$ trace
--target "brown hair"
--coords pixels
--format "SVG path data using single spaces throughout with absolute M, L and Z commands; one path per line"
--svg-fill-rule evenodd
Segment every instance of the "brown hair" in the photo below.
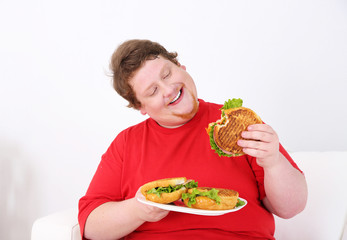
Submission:
M 137 98 L 135 93 L 130 85 L 129 81 L 134 75 L 137 70 L 143 65 L 145 61 L 150 59 L 154 59 L 159 55 L 169 60 L 179 66 L 177 59 L 177 52 L 169 52 L 162 46 L 158 43 L 147 40 L 141 40 L 136 39 L 132 40 L 128 40 L 123 43 L 116 49 L 111 58 L 110 68 L 112 72 L 113 86 L 117 93 L 129 102 L 128 106 L 137 109 L 141 108 L 141 104 Z

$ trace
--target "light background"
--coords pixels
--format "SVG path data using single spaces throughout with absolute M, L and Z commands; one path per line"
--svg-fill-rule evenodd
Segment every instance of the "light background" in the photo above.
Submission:
M 347 151 L 347 96 L 347 2 L 342 0 L 314 0 L 274 1 L 187 0 L 165 1 L 159 0 L 133 1 L 106 0 L 88 1 L 0 0 L 0 187 L 0 238 L 9 240 L 20 239 L 29 239 L 31 226 L 36 218 L 67 208 L 76 207 L 79 198 L 84 194 L 102 155 L 120 130 L 146 119 L 138 112 L 127 108 L 125 103 L 111 87 L 108 66 L 111 54 L 121 42 L 131 38 L 149 39 L 160 42 L 170 51 L 177 51 L 181 62 L 196 81 L 199 97 L 207 101 L 222 103 L 229 98 L 242 98 L 245 106 L 253 109 L 279 133 L 281 143 L 290 151 Z

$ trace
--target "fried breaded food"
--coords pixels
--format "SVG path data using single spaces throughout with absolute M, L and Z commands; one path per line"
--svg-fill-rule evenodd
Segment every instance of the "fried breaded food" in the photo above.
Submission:
M 183 200 L 186 206 L 198 209 L 211 210 L 227 210 L 235 208 L 236 205 L 238 200 L 239 194 L 238 192 L 230 189 L 217 188 L 205 187 L 199 187 L 195 189 L 197 190 L 192 189 L 188 189 L 187 195 L 188 195 L 184 200 Z M 196 194 L 196 196 L 194 196 L 196 203 L 194 203 L 189 206 L 188 202 L 189 200 L 189 195 L 194 193 L 194 191 L 205 192 L 211 191 L 212 189 L 217 190 L 219 199 L 217 200 L 209 198 L 211 197 L 205 196 L 201 196 L 200 194 Z

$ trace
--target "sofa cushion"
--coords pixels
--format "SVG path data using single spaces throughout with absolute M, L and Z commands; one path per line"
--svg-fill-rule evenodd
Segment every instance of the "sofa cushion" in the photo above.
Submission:
M 305 210 L 293 218 L 287 220 L 275 217 L 276 225 L 275 237 L 281 240 L 304 239 L 326 240 L 327 239 L 341 239 L 346 220 L 347 208 L 347 152 L 296 152 L 291 154 L 294 160 L 305 174 L 308 186 L 308 200 Z

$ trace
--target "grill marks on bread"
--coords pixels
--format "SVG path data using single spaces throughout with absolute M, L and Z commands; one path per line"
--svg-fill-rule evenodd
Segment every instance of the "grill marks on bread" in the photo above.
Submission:
M 242 138 L 241 133 L 246 130 L 249 125 L 255 124 L 262 123 L 262 121 L 258 115 L 250 109 L 243 107 L 229 109 L 224 111 L 225 116 L 220 123 L 224 124 L 217 124 L 214 129 L 214 139 L 219 148 L 230 153 L 234 155 L 240 155 L 244 154 L 241 147 L 237 145 L 237 141 Z

